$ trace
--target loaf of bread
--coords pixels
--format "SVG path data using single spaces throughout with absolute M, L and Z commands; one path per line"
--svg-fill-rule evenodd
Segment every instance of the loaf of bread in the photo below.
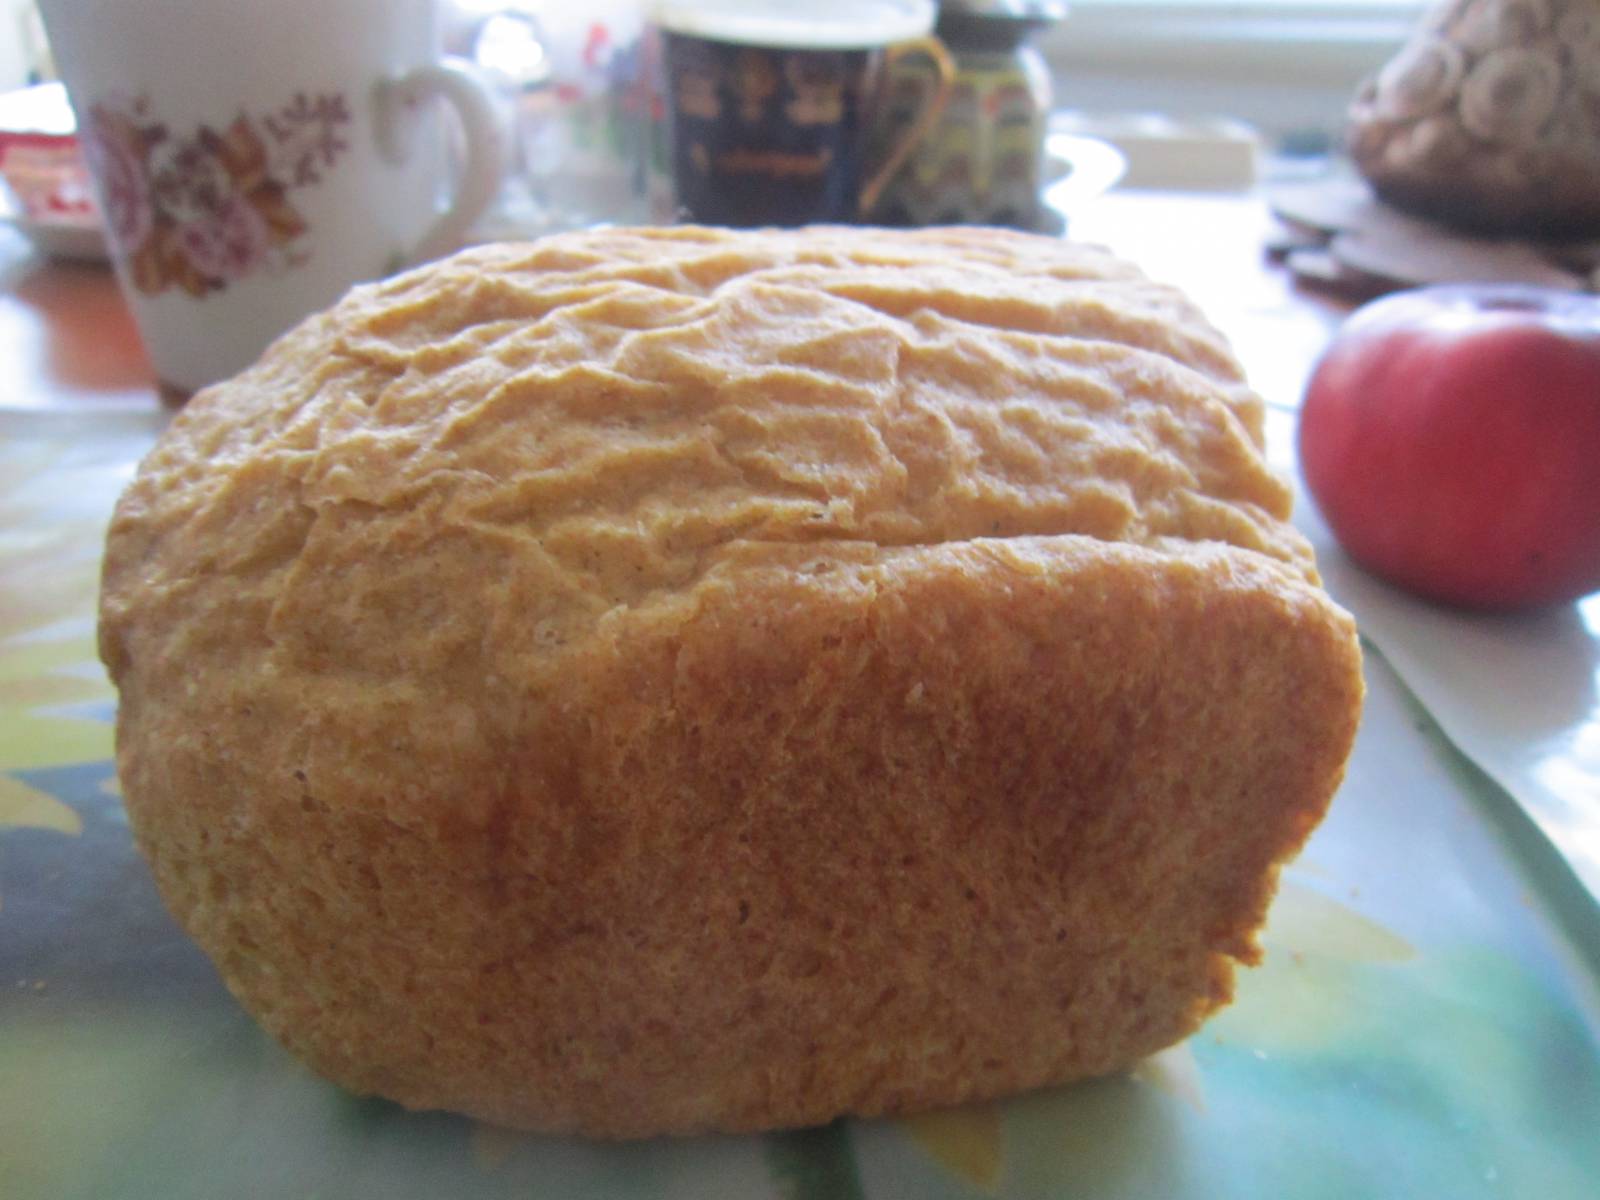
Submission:
M 531 1129 L 612 1137 L 793 1126 L 951 1105 L 1117 1070 L 1189 1034 L 1230 995 L 1233 963 L 1251 963 L 1279 870 L 1322 817 L 1353 742 L 1363 685 L 1353 623 L 1320 589 L 1309 547 L 1287 523 L 1291 492 L 1263 460 L 1261 409 L 1224 341 L 1182 296 L 1098 249 L 992 230 L 729 232 L 678 228 L 592 231 L 481 249 L 355 291 L 182 410 L 121 499 L 109 534 L 101 609 L 101 652 L 119 689 L 118 764 L 133 830 L 168 905 L 252 1015 L 315 1069 L 353 1090 Z

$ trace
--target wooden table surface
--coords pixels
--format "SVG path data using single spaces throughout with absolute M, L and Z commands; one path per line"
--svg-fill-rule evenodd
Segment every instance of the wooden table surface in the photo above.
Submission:
M 1139 263 L 1154 277 L 1185 287 L 1233 342 L 1257 389 L 1275 407 L 1297 405 L 1306 375 L 1344 309 L 1337 301 L 1296 286 L 1286 270 L 1269 259 L 1263 248 L 1272 220 L 1259 198 L 1237 195 L 1126 192 L 1103 195 L 1073 216 L 1071 236 L 1106 244 Z M 160 409 L 152 374 L 131 317 L 106 266 L 48 261 L 12 228 L 0 226 L 0 409 L 90 411 Z
M 154 409 L 158 407 L 151 369 L 132 318 L 108 266 L 51 261 L 35 251 L 13 228 L 0 227 L 0 408 L 87 411 L 106 409 Z

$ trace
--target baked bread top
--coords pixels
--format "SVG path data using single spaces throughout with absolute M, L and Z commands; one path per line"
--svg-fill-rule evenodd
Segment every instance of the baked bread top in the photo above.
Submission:
M 122 672 L 128 609 L 204 605 L 206 590 L 245 622 L 224 634 L 242 650 L 266 632 L 284 657 L 314 652 L 319 674 L 417 679 L 492 651 L 497 662 L 548 660 L 599 630 L 608 613 L 681 604 L 709 579 L 781 559 L 803 544 L 858 560 L 890 547 L 1071 534 L 1177 556 L 1223 545 L 1247 552 L 1291 580 L 1316 580 L 1309 547 L 1286 523 L 1291 493 L 1262 460 L 1262 409 L 1226 344 L 1183 296 L 1097 248 L 987 229 L 894 232 L 842 228 L 748 233 L 676 228 L 579 232 L 527 245 L 489 246 L 355 292 L 278 341 L 252 370 L 197 397 L 178 417 L 121 504 L 106 570 L 106 661 Z M 452 595 L 454 628 L 432 628 L 443 567 L 434 554 L 449 539 L 475 548 L 452 568 L 481 595 Z M 192 662 L 184 622 L 173 619 L 164 653 Z

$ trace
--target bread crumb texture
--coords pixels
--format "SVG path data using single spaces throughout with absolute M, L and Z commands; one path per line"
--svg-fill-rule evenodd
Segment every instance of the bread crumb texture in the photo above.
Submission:
M 605 1136 L 770 1128 L 937 1107 L 1115 1070 L 1183 1037 L 1229 997 L 1234 960 L 1251 961 L 1278 870 L 1322 817 L 1354 737 L 1362 686 L 1353 623 L 1319 588 L 1309 547 L 1286 522 L 1291 494 L 1263 463 L 1261 408 L 1224 341 L 1182 296 L 1098 249 L 990 230 L 756 232 L 670 229 L 591 231 L 476 250 L 354 292 L 280 339 L 255 367 L 191 401 L 122 496 L 109 534 L 101 609 L 101 650 L 119 688 L 118 759 L 132 825 L 167 902 L 254 1016 L 317 1069 L 351 1089 L 527 1128 Z

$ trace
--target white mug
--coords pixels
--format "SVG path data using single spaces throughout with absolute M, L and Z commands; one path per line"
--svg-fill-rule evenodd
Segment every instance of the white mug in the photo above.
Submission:
M 503 137 L 491 94 L 464 63 L 441 57 L 436 0 L 42 0 L 41 9 L 56 62 L 71 98 L 105 222 L 108 249 L 165 394 L 182 396 L 240 370 L 297 320 L 332 303 L 351 285 L 453 250 L 496 194 L 502 177 Z M 454 107 L 464 133 L 465 153 L 449 206 L 441 204 L 451 173 L 436 97 Z

